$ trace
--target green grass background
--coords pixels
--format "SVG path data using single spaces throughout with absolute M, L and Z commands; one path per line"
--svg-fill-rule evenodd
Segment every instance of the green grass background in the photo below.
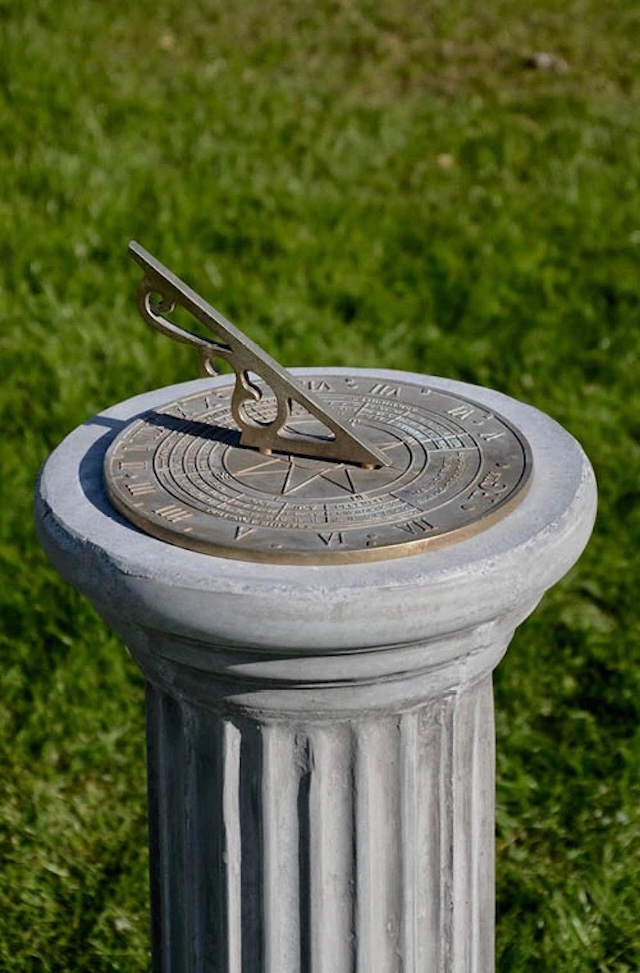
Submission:
M 39 465 L 67 432 L 94 412 L 132 394 L 196 375 L 191 352 L 147 331 L 132 307 L 138 269 L 124 256 L 127 240 L 137 238 L 286 364 L 381 366 L 423 371 L 492 386 L 546 410 L 580 439 L 595 465 L 601 496 L 597 531 L 580 563 L 518 632 L 496 678 L 498 749 L 498 969 L 506 972 L 640 971 L 639 647 L 640 393 L 638 386 L 640 213 L 640 8 L 634 0 L 505 1 L 383 0 L 128 0 L 0 0 L 0 331 L 1 381 L 0 634 L 0 971 L 144 971 L 148 966 L 142 680 L 121 646 L 79 596 L 58 579 L 37 546 L 30 502 Z M 536 50 L 554 54 L 550 68 L 529 66 Z

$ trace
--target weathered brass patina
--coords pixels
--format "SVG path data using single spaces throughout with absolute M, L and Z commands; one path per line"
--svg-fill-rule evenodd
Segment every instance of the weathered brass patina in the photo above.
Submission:
M 318 564 L 381 559 L 415 553 L 478 532 L 510 509 L 523 497 L 531 472 L 531 454 L 526 440 L 508 421 L 474 401 L 426 384 L 356 371 L 351 375 L 333 372 L 301 378 L 291 376 L 139 246 L 132 243 L 131 252 L 146 271 L 138 298 L 144 319 L 166 334 L 197 346 L 208 372 L 212 356 L 230 361 L 237 375 L 151 412 L 127 426 L 113 441 L 105 460 L 105 481 L 110 501 L 128 519 L 157 538 L 204 553 L 249 560 Z M 178 301 L 226 342 L 209 342 L 179 328 L 164 317 Z M 153 292 L 163 296 L 160 305 L 150 302 Z

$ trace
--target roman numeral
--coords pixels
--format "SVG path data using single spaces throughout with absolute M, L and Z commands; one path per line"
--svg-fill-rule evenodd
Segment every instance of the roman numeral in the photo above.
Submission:
M 320 533 L 318 535 L 319 537 L 326 546 L 342 545 L 344 542 L 343 532 L 337 531 L 338 532 Z
M 464 420 L 468 419 L 475 411 L 471 406 L 461 405 L 448 410 L 447 409 L 447 414 Z
M 252 533 L 256 529 L 251 527 L 245 526 L 237 526 L 235 534 L 234 539 L 238 540 L 242 539 Z
M 400 393 L 400 388 L 381 383 L 377 383 L 369 389 L 369 393 L 386 397 L 398 397 Z
M 192 513 L 179 506 L 174 504 L 170 504 L 156 509 L 155 513 L 172 523 L 175 523 L 192 517 Z
M 125 486 L 132 496 L 139 496 L 155 492 L 156 488 L 155 484 L 151 483 L 124 483 Z
M 418 518 L 420 519 L 413 520 L 401 525 L 397 525 L 398 529 L 404 532 L 415 536 L 434 529 L 432 524 L 424 518 Z

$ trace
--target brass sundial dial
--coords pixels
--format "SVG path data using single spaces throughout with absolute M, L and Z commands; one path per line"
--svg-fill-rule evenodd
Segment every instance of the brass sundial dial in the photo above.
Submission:
M 197 348 L 205 374 L 216 375 L 211 361 L 222 358 L 232 366 L 235 375 L 218 378 L 211 386 L 157 408 L 129 424 L 114 440 L 105 459 L 105 482 L 109 498 L 118 511 L 144 531 L 173 544 L 218 556 L 269 562 L 319 564 L 381 559 L 412 554 L 478 532 L 511 509 L 523 497 L 531 472 L 531 454 L 526 440 L 506 419 L 465 397 L 400 376 L 383 378 L 357 370 L 294 377 L 139 245 L 131 242 L 129 251 L 145 272 L 137 294 L 142 317 L 157 330 Z M 178 304 L 211 330 L 213 339 L 205 339 L 176 325 L 168 317 Z

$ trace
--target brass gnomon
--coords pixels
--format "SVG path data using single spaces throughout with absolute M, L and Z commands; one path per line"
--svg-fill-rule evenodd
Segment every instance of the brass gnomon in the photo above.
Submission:
M 387 458 L 333 415 L 275 360 L 140 245 L 132 240 L 128 251 L 144 270 L 144 277 L 138 288 L 137 299 L 140 312 L 150 326 L 177 341 L 197 348 L 202 374 L 214 376 L 218 374 L 211 361 L 223 358 L 235 372 L 235 387 L 231 402 L 232 414 L 241 432 L 241 445 L 256 448 L 266 455 L 275 450 L 296 455 L 327 459 L 356 464 L 366 468 L 373 468 L 388 465 Z M 247 412 L 247 403 L 260 401 L 266 392 L 250 378 L 253 372 L 270 388 L 277 401 L 276 417 L 268 422 L 261 421 Z M 295 431 L 292 425 L 292 408 L 295 402 L 322 423 L 329 434 L 313 436 Z M 216 340 L 205 339 L 176 325 L 166 317 L 177 305 L 181 306 L 216 336 Z

